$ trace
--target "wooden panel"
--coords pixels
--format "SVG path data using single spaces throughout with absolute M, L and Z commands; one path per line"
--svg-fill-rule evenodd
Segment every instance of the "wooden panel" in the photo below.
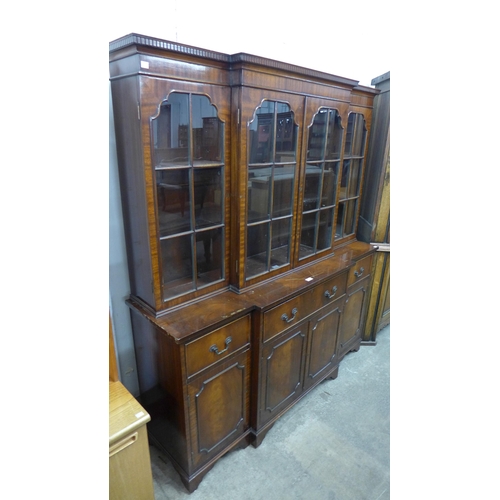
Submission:
M 367 292 L 370 281 L 369 277 L 354 286 L 349 290 L 346 297 L 339 339 L 339 351 L 341 355 L 353 348 L 357 344 L 356 340 L 360 339 L 361 328 L 363 324 L 364 314 Z
M 298 397 L 302 391 L 303 366 L 305 354 L 306 323 L 303 322 L 301 326 L 266 347 L 263 352 L 262 361 L 262 377 L 260 419 L 262 423 L 272 418 Z
M 249 375 L 250 351 L 247 350 L 237 356 L 229 359 L 195 379 L 188 385 L 192 458 L 193 466 L 197 467 L 202 463 L 207 461 L 223 449 L 231 444 L 249 428 Z
M 250 316 L 248 315 L 187 344 L 185 349 L 186 357 L 186 365 L 187 375 L 191 376 L 229 356 L 242 347 L 250 343 Z
M 311 387 L 316 381 L 320 379 L 337 364 L 336 361 L 337 344 L 340 324 L 340 318 L 342 313 L 340 308 L 343 303 L 342 299 L 338 299 L 330 306 L 325 308 L 309 321 L 309 345 L 304 386 L 305 389 Z

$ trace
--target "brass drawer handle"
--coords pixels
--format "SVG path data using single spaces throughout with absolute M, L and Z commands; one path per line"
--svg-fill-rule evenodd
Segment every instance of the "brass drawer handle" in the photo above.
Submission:
M 230 336 L 226 338 L 225 343 L 226 348 L 221 351 L 220 352 L 215 344 L 210 347 L 209 350 L 210 352 L 214 352 L 216 355 L 220 355 L 227 351 L 228 349 L 228 347 L 232 340 L 232 336 L 231 338 Z
M 363 274 L 364 273 L 364 269 L 362 266 L 360 269 L 361 272 L 355 271 L 354 274 L 356 277 L 356 278 L 360 278 Z
M 324 294 L 329 300 L 335 296 L 338 289 L 337 286 L 334 286 L 332 289 L 332 295 L 327 289 Z
M 281 317 L 282 320 L 288 323 L 292 322 L 295 318 L 296 314 L 298 313 L 298 309 L 297 308 L 293 308 L 291 312 L 292 313 L 292 317 L 290 319 L 287 314 L 283 314 Z

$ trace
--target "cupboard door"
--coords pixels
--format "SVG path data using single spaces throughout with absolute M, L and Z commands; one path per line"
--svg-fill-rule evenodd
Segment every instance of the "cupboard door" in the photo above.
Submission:
M 260 417 L 261 424 L 271 419 L 292 402 L 302 393 L 302 381 L 306 342 L 305 344 L 307 323 L 304 323 L 265 347 L 263 351 L 262 360 Z
M 347 296 L 345 300 L 340 336 L 339 355 L 342 356 L 350 350 L 359 346 L 358 342 L 361 338 L 361 329 L 362 329 L 368 289 L 370 278 L 366 278 L 348 289 Z
M 342 312 L 341 307 L 344 301 L 339 299 L 332 304 L 322 310 L 309 320 L 309 346 L 304 384 L 304 389 L 311 387 L 318 380 L 322 378 L 337 365 L 337 344 L 339 332 L 340 320 Z
M 195 468 L 207 461 L 242 436 L 249 426 L 249 380 L 250 351 L 246 350 L 242 353 L 205 372 L 188 384 L 189 416 L 191 433 L 192 461 Z

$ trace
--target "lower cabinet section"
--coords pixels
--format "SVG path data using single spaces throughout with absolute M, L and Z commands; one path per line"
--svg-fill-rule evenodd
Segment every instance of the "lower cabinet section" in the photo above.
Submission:
M 194 491 L 204 476 L 220 457 L 236 447 L 260 444 L 277 419 L 324 380 L 337 377 L 340 361 L 350 351 L 359 349 L 370 285 L 372 249 L 365 246 L 356 259 L 340 257 L 311 266 L 306 273 L 290 274 L 241 294 L 230 292 L 209 297 L 160 317 L 154 317 L 137 302 L 130 301 L 142 404 L 151 417 L 148 428 L 149 437 L 172 461 L 188 491 Z

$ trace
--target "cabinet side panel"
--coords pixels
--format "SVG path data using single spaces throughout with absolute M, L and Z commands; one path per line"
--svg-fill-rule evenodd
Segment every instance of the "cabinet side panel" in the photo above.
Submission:
M 140 122 L 138 118 L 138 96 L 137 81 L 134 77 L 112 80 L 111 85 L 120 184 L 130 280 L 131 293 L 141 298 L 147 303 L 154 305 L 151 280 L 152 276 L 150 254 L 148 244 L 149 240 L 146 204 L 146 200 L 141 143 Z

